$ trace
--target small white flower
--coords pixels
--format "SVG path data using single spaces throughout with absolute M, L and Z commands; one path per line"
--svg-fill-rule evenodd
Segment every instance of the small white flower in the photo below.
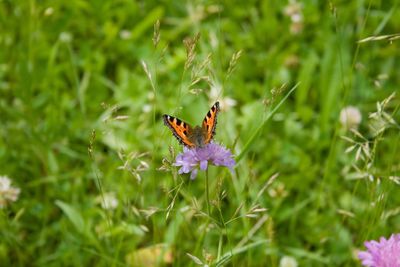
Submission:
M 352 106 L 348 106 L 344 108 L 343 108 L 340 113 L 340 121 L 343 126 L 347 129 L 356 129 L 361 122 L 362 118 L 362 116 L 358 108 Z
M 291 17 L 291 20 L 296 23 L 301 22 L 303 18 L 301 14 L 299 13 L 295 14 L 294 13 Z
M 302 12 L 302 4 L 297 2 L 298 1 L 291 0 L 288 5 L 284 7 L 284 14 L 287 16 L 291 17 L 299 15 L 301 16 Z
M 2 208 L 6 206 L 9 202 L 14 202 L 17 200 L 20 193 L 20 189 L 15 187 L 11 187 L 11 179 L 6 176 L 0 176 L 0 208 Z
M 107 192 L 109 193 L 104 193 L 104 194 L 97 197 L 95 202 L 101 204 L 101 207 L 106 210 L 113 210 L 117 208 L 119 203 L 117 198 L 116 197 L 114 192 Z
M 298 265 L 298 264 L 295 258 L 290 256 L 283 256 L 280 261 L 279 266 L 280 267 L 297 267 Z
M 132 35 L 131 31 L 124 29 L 125 30 L 121 30 L 119 34 L 120 38 L 124 40 L 127 40 L 131 38 L 132 36 Z
M 51 16 L 54 12 L 54 8 L 53 7 L 49 7 L 45 9 L 44 14 L 46 16 Z
M 67 32 L 61 32 L 59 36 L 59 40 L 64 43 L 69 43 L 72 41 L 72 37 L 73 38 L 71 33 Z
M 152 110 L 152 106 L 148 104 L 144 104 L 146 105 L 143 105 L 142 110 L 144 113 L 148 113 Z
M 228 97 L 223 97 L 222 94 L 222 87 L 216 84 L 213 84 L 209 93 L 209 98 L 212 100 L 219 99 L 221 110 L 225 110 L 224 111 L 231 109 L 230 108 L 235 106 L 236 104 L 237 103 L 235 99 Z
M 295 1 L 296 0 L 291 0 L 287 6 L 285 7 L 283 12 L 286 16 L 290 17 L 291 21 L 290 28 L 290 32 L 293 34 L 298 34 L 302 32 L 303 28 L 303 21 L 302 4 Z

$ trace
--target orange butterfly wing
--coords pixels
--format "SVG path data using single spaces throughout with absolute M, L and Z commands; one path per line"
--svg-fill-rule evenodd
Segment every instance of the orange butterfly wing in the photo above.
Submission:
M 215 134 L 215 132 L 217 121 L 217 115 L 220 109 L 219 106 L 219 102 L 217 101 L 211 108 L 206 115 L 203 121 L 202 126 L 202 127 L 206 134 L 204 142 L 204 144 L 208 144 L 213 138 Z
M 180 143 L 190 148 L 194 147 L 195 145 L 194 143 L 189 140 L 189 136 L 193 131 L 189 124 L 186 123 L 177 118 L 167 115 L 163 115 L 164 124 L 170 128 L 173 134 L 178 140 Z

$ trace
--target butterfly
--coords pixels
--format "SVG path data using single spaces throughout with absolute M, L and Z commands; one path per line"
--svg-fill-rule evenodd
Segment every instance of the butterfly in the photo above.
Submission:
M 218 100 L 210 109 L 206 115 L 201 126 L 192 127 L 187 123 L 175 117 L 164 114 L 163 116 L 164 124 L 170 128 L 173 134 L 178 140 L 182 144 L 187 147 L 190 148 L 202 147 L 207 144 L 214 138 L 217 121 L 217 115 L 220 110 Z

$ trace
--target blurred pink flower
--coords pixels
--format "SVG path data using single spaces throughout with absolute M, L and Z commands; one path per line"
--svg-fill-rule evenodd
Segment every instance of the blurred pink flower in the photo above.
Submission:
M 358 256 L 364 266 L 371 267 L 400 267 L 400 234 L 392 234 L 389 239 L 381 237 L 378 243 L 376 240 L 366 241 L 364 244 L 368 251 L 362 251 L 358 253 Z

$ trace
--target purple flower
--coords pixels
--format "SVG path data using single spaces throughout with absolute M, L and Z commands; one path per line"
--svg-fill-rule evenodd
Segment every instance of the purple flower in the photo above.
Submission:
M 358 256 L 364 266 L 373 267 L 400 267 L 400 234 L 392 234 L 388 240 L 383 237 L 380 238 L 379 242 L 373 240 L 365 242 L 364 244 L 368 251 L 362 251 L 358 253 Z
M 218 166 L 223 166 L 227 167 L 232 171 L 235 164 L 232 153 L 227 149 L 215 143 L 210 143 L 202 147 L 189 149 L 184 146 L 184 152 L 178 155 L 174 164 L 176 166 L 182 166 L 179 170 L 179 174 L 192 172 L 190 178 L 193 179 L 197 176 L 198 171 L 197 166 L 199 166 L 201 170 L 206 170 L 209 163 Z

